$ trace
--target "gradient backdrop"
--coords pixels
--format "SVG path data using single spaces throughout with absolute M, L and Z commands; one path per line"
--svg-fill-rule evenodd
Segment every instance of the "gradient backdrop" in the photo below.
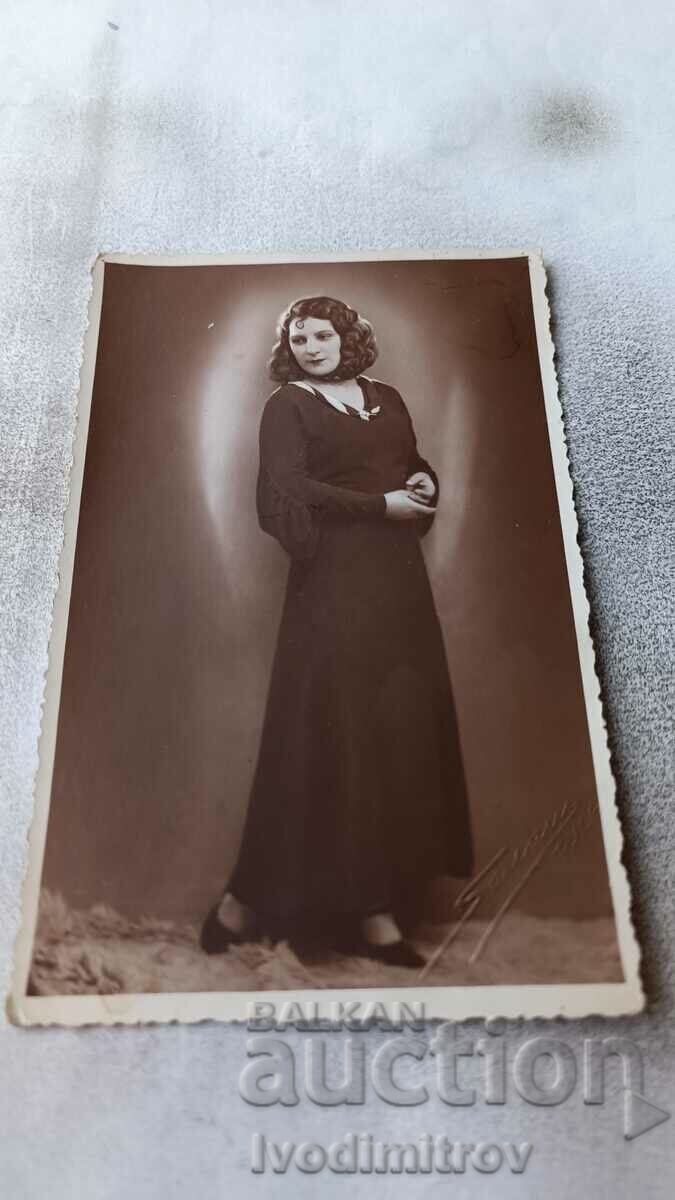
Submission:
M 425 551 L 446 643 L 457 707 L 480 867 L 501 847 L 524 845 L 570 799 L 578 800 L 587 814 L 580 837 L 533 876 L 517 903 L 534 913 L 586 916 L 611 912 L 545 420 L 526 259 L 487 261 L 220 267 L 147 267 L 107 265 L 70 616 L 43 883 L 79 907 L 105 901 L 127 914 L 198 918 L 217 895 L 235 858 L 251 781 L 287 568 L 285 553 L 258 528 L 255 510 L 258 420 L 271 386 L 266 371 L 278 312 L 299 295 L 327 293 L 346 300 L 374 322 L 381 353 L 371 373 L 397 386 L 411 410 L 422 452 L 441 476 L 442 499 Z

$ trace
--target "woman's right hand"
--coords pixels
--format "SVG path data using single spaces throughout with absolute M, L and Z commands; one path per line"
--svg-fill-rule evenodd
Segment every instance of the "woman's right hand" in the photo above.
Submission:
M 416 500 L 405 488 L 385 493 L 386 517 L 391 520 L 404 521 L 414 520 L 428 516 L 436 511 L 435 507 Z

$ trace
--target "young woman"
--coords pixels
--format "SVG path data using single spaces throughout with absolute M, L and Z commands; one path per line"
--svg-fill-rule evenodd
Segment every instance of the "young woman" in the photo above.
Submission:
M 255 926 L 290 933 L 313 928 L 342 948 L 400 965 L 419 966 L 424 960 L 402 936 L 397 918 L 402 901 L 439 875 L 468 876 L 472 865 L 471 838 L 460 748 L 443 641 L 419 540 L 432 524 L 440 486 L 435 473 L 419 453 L 408 410 L 396 389 L 363 374 L 377 358 L 372 326 L 344 302 L 321 296 L 295 301 L 281 317 L 269 372 L 281 385 L 268 399 L 261 421 L 257 507 L 261 527 L 277 539 L 292 558 L 248 815 L 238 860 L 225 894 L 203 923 L 201 944 L 208 954 L 250 937 Z

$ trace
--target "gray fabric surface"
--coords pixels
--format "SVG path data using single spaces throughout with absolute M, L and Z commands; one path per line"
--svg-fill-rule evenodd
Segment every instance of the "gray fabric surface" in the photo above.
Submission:
M 560 381 L 598 659 L 650 1002 L 647 1014 L 611 1025 L 644 1047 L 647 1096 L 657 1104 L 675 1108 L 672 1074 L 673 634 L 672 447 L 675 133 L 674 16 L 670 5 L 555 3 L 402 3 L 305 0 L 222 5 L 212 0 L 54 4 L 32 2 L 4 5 L 0 127 L 2 196 L 0 497 L 0 922 L 5 990 L 19 913 L 51 610 L 56 583 L 91 262 L 98 251 L 264 251 L 541 244 L 549 268 Z M 672 1196 L 674 1177 L 672 1126 L 665 1125 L 632 1143 L 622 1140 L 618 1075 L 602 1108 L 584 1107 L 578 1090 L 559 1110 L 523 1106 L 447 1110 L 436 1101 L 416 1110 L 389 1108 L 375 1097 L 348 1118 L 341 1109 L 250 1110 L 235 1091 L 245 1056 L 242 1030 L 207 1025 L 190 1028 L 67 1031 L 0 1029 L 0 1180 L 6 1197 L 171 1198 L 357 1192 L 484 1196 Z M 453 1138 L 532 1140 L 536 1150 L 524 1176 L 378 1178 L 250 1175 L 249 1132 L 329 1142 L 358 1127 L 389 1141 L 451 1128 Z M 603 1021 L 554 1026 L 572 1047 Z

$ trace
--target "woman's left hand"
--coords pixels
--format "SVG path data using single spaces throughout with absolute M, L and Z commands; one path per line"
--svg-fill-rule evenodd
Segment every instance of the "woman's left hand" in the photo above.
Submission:
M 435 495 L 436 490 L 434 482 L 427 472 L 417 472 L 410 477 L 406 482 L 406 489 L 419 501 L 426 504 L 430 504 Z

